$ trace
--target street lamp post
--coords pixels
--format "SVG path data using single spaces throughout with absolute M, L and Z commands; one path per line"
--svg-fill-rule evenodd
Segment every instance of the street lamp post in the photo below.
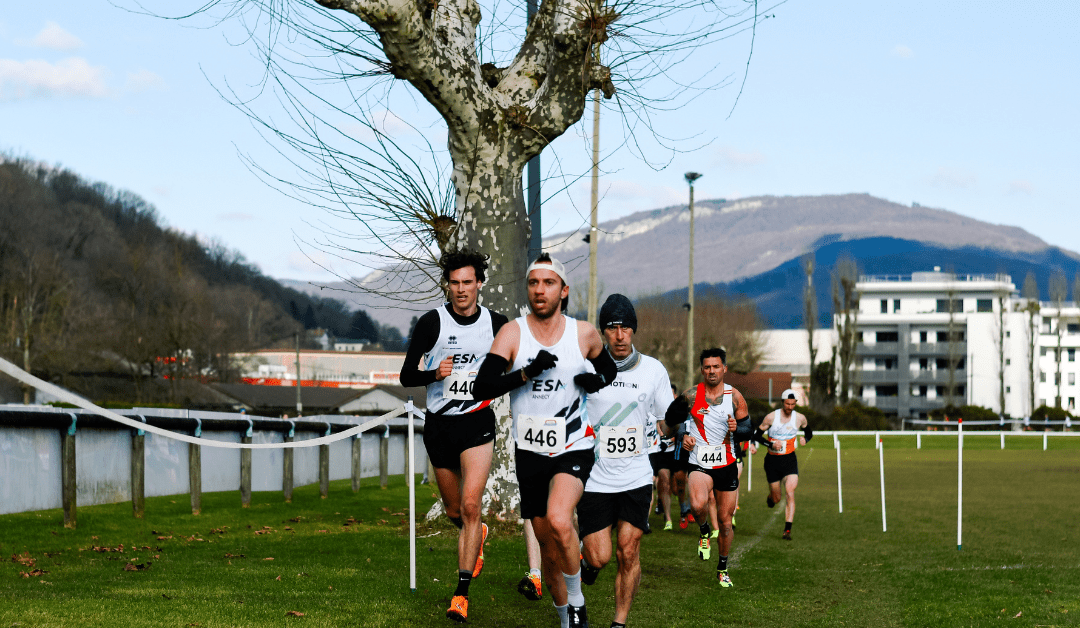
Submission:
M 694 234 L 694 182 L 704 175 L 694 172 L 688 172 L 684 175 L 689 187 L 689 210 L 690 214 L 689 231 L 689 280 L 687 308 L 688 312 L 687 335 L 687 359 L 686 382 L 685 388 L 688 389 L 693 386 L 695 377 L 693 364 L 694 358 Z

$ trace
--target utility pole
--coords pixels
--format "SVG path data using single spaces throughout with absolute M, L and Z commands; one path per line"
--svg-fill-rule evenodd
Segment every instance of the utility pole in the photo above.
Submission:
M 527 175 L 527 211 L 530 222 L 530 235 L 528 247 L 528 258 L 527 263 L 531 263 L 542 251 L 541 197 L 540 174 L 540 157 L 536 156 L 529 160 L 526 167 Z M 527 0 L 527 25 L 531 23 L 537 12 L 537 0 Z
M 704 175 L 694 172 L 688 172 L 684 175 L 689 187 L 689 210 L 690 214 L 689 231 L 689 280 L 687 309 L 688 313 L 687 334 L 687 354 L 686 389 L 692 387 L 694 383 L 694 314 L 694 213 L 694 182 Z
M 301 417 L 303 408 L 301 397 L 301 380 L 300 357 L 300 332 L 295 333 L 296 347 L 296 356 L 295 360 L 296 378 L 296 401 L 297 417 Z
M 598 216 L 599 158 L 600 106 L 600 89 L 595 89 L 594 94 L 594 110 L 592 155 L 591 214 L 590 229 L 587 238 L 589 245 L 589 286 L 587 319 L 590 325 L 597 326 L 598 316 L 597 254 L 598 246 Z

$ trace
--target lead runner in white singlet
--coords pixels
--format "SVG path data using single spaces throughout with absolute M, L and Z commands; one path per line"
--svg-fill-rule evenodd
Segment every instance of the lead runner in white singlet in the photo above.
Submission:
M 531 313 L 502 327 L 479 371 L 474 389 L 475 399 L 491 399 L 510 392 L 522 518 L 530 519 L 542 550 L 542 574 L 564 627 L 577 628 L 588 626 L 584 597 L 581 591 L 578 536 L 572 517 L 593 464 L 593 430 L 586 417 L 583 394 L 596 392 L 613 381 L 618 371 L 594 327 L 561 314 L 570 295 L 564 266 L 544 253 L 527 270 L 527 291 Z

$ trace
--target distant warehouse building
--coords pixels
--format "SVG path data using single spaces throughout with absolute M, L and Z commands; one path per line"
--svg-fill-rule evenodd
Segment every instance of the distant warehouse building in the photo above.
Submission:
M 335 351 L 329 350 L 300 350 L 299 355 L 299 374 L 301 387 L 370 388 L 380 384 L 400 384 L 399 375 L 405 357 L 405 353 Z M 262 350 L 254 352 L 234 354 L 233 359 L 243 377 L 243 382 L 249 384 L 275 386 L 296 386 L 297 372 L 297 355 L 296 351 L 271 350 Z

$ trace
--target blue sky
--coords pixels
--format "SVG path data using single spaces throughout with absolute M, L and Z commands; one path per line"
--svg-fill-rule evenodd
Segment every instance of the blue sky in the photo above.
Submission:
M 975 1 L 881 3 L 790 1 L 774 9 L 758 30 L 744 92 L 730 117 L 736 86 L 710 92 L 674 112 L 659 112 L 654 119 L 658 134 L 685 139 L 674 154 L 650 153 L 668 165 L 657 171 L 622 144 L 623 127 L 613 106 L 605 106 L 601 143 L 604 155 L 601 220 L 686 201 L 683 171 L 698 170 L 697 198 L 865 192 L 904 204 L 916 202 L 992 222 L 1020 226 L 1054 245 L 1080 252 L 1080 222 L 1075 182 L 1080 175 L 1080 85 L 1080 3 Z M 326 281 L 334 278 L 307 258 L 331 264 L 340 275 L 364 275 L 365 267 L 332 259 L 311 245 L 324 229 L 347 229 L 322 213 L 271 189 L 243 165 L 241 152 L 287 177 L 288 167 L 216 89 L 231 85 L 243 93 L 261 78 L 258 61 L 234 24 L 184 23 L 131 13 L 104 1 L 15 3 L 0 14 L 0 150 L 69 168 L 88 178 L 136 192 L 154 204 L 166 225 L 226 243 L 274 277 Z M 567 231 L 583 224 L 589 204 L 588 170 L 590 114 L 545 153 L 545 233 Z M 395 87 L 394 99 L 377 105 L 417 124 L 437 146 L 444 136 L 427 105 Z M 737 86 L 751 41 L 744 34 L 708 52 L 722 57 L 719 72 L 734 72 Z M 414 131 L 383 114 L 388 129 L 408 142 Z

